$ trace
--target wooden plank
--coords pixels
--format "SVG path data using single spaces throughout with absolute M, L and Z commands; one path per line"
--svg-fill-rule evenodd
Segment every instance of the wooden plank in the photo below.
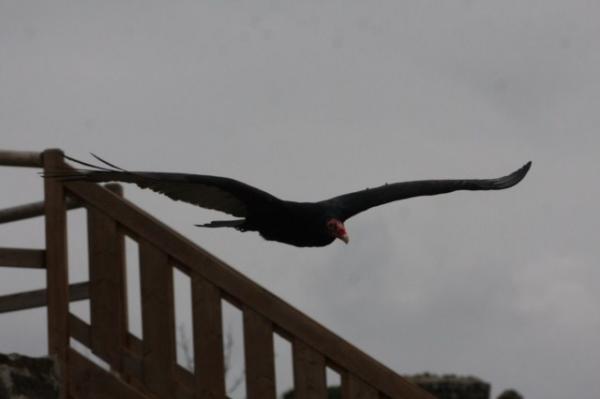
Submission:
M 131 384 L 136 389 L 142 391 L 146 390 L 141 382 L 143 378 L 142 357 L 142 342 L 137 338 L 132 335 L 128 338 L 135 341 L 135 351 L 131 351 L 127 349 L 120 352 L 121 357 L 120 364 L 122 364 L 122 369 L 119 374 L 127 384 Z M 73 338 L 89 349 L 91 346 L 91 326 L 73 314 L 70 314 L 69 326 L 71 335 Z
M 341 389 L 342 399 L 379 399 L 379 394 L 377 390 L 349 373 L 345 373 L 342 378 L 342 387 Z
M 68 317 L 69 308 L 67 238 L 67 227 L 65 201 L 63 184 L 59 180 L 44 179 L 45 203 L 46 263 L 47 267 L 48 347 L 49 354 L 55 356 L 61 370 L 67 370 L 67 353 L 69 344 Z M 63 168 L 63 153 L 59 150 L 54 149 L 44 151 L 43 155 L 44 171 L 48 173 Z M 68 390 L 66 379 L 61 386 L 60 399 L 66 399 Z
M 177 384 L 178 389 L 176 392 L 178 398 L 187 399 L 198 398 L 197 384 L 196 380 L 195 375 L 185 368 L 179 365 L 176 365 L 175 370 L 175 377 Z M 207 398 L 211 399 L 216 398 L 222 399 L 226 397 L 222 396 L 217 397 L 213 396 L 205 396 L 202 398 Z
M 35 167 L 42 167 L 42 154 L 38 152 L 18 151 L 0 150 L 0 165 L 5 166 Z
M 141 357 L 143 353 L 143 344 L 141 339 L 129 332 L 128 331 L 127 348 L 134 353 L 139 354 Z
M 7 267 L 31 268 L 38 269 L 45 269 L 45 250 L 37 249 L 6 248 L 5 248 L 0 248 L 0 266 Z
M 331 360 L 391 397 L 402 397 L 426 399 L 434 399 L 431 395 L 402 378 L 392 370 L 377 361 L 263 288 L 215 257 L 211 255 L 183 236 L 176 232 L 130 202 L 122 200 L 96 185 L 82 182 L 69 182 L 67 187 L 72 193 L 106 212 L 134 234 L 147 240 L 170 255 L 179 264 L 188 268 L 188 274 L 198 273 L 215 285 L 226 295 L 234 298 L 259 312 L 268 319 L 272 320 L 279 331 L 286 331 L 288 335 L 297 337 L 326 356 Z
M 326 377 L 325 360 L 323 356 L 298 339 L 293 342 L 293 355 L 294 385 L 295 399 L 325 399 L 327 396 Z
M 70 398 L 75 399 L 148 399 L 148 396 L 122 381 L 116 376 L 104 370 L 74 350 L 69 348 L 68 354 L 70 367 L 67 373 Z
M 273 332 L 271 322 L 258 313 L 249 308 L 243 310 L 244 336 L 245 365 L 246 377 L 246 391 L 248 399 L 275 399 L 276 397 Z
M 23 220 L 39 216 L 43 216 L 45 211 L 44 204 L 44 200 L 39 202 L 29 203 L 0 210 L 0 224 Z M 67 197 L 66 200 L 65 205 L 68 210 L 82 207 L 82 203 L 71 197 Z
M 192 301 L 195 374 L 196 398 L 225 398 L 225 378 L 222 327 L 222 314 L 221 297 L 218 289 L 201 277 L 194 275 L 192 279 Z
M 123 234 L 118 230 L 117 223 L 102 212 L 90 205 L 87 210 L 88 222 L 88 237 L 89 259 L 90 291 L 91 347 L 94 353 L 109 363 L 114 370 L 118 371 L 122 368 L 120 362 L 121 358 L 120 353 L 125 346 L 127 335 L 127 319 L 124 241 Z
M 70 336 L 85 346 L 89 348 L 91 347 L 91 326 L 87 323 L 71 313 L 69 313 L 69 324 Z
M 24 292 L 2 296 L 0 298 L 0 314 L 5 313 L 47 306 L 48 296 L 47 289 L 40 289 L 31 291 Z M 89 285 L 86 281 L 82 283 L 76 283 L 69 286 L 69 302 L 84 300 L 89 298 Z
M 149 390 L 167 399 L 174 390 L 174 367 L 176 362 L 175 347 L 175 326 L 173 280 L 173 271 L 166 254 L 147 242 L 139 241 L 142 312 L 143 360 L 144 384 L 148 386 Z
M 122 353 L 123 359 L 122 361 L 125 374 L 135 378 L 130 381 L 135 385 L 140 384 L 143 379 L 143 345 L 141 340 L 130 333 L 129 338 L 130 347 Z M 177 399 L 190 399 L 194 397 L 195 388 L 196 384 L 194 375 L 186 369 L 176 364 L 174 372 L 175 380 L 177 385 L 174 392 Z M 224 398 L 222 396 L 217 398 Z

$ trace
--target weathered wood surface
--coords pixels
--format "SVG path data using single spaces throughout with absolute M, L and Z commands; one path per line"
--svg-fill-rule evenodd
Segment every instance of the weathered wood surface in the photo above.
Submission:
M 91 349 L 91 326 L 82 320 L 78 317 L 71 313 L 69 315 L 69 326 L 70 336 L 85 346 Z
M 37 249 L 7 248 L 0 248 L 0 267 L 30 268 L 39 269 L 46 269 L 45 260 L 45 250 Z
M 295 340 L 292 344 L 294 377 L 294 395 L 295 399 L 322 399 L 327 397 L 326 376 L 325 360 L 322 354 L 317 352 L 299 340 Z
M 44 201 L 43 201 L 20 205 L 0 210 L 0 224 L 23 220 L 44 215 L 45 210 Z M 70 197 L 66 197 L 65 205 L 68 210 L 75 209 L 82 207 L 82 203 Z
M 18 151 L 0 150 L 0 165 L 5 166 L 35 167 L 42 167 L 42 155 L 40 152 Z
M 192 279 L 192 299 L 195 377 L 196 398 L 209 399 L 225 398 L 225 372 L 223 346 L 221 296 L 217 288 L 201 277 L 194 275 Z
M 0 224 L 18 221 L 45 215 L 45 204 L 43 200 L 36 202 L 0 209 Z M 67 210 L 79 209 L 84 206 L 82 202 L 68 195 L 65 200 L 65 205 Z M 122 195 L 123 190 L 121 185 L 117 183 L 106 183 L 104 187 L 120 195 Z
M 144 390 L 142 382 L 143 376 L 142 353 L 143 353 L 142 342 L 137 338 L 132 335 L 128 334 L 127 340 L 129 344 L 131 339 L 134 343 L 134 349 L 128 348 L 119 352 L 120 358 L 119 363 L 122 367 L 119 374 L 127 383 L 131 383 L 136 388 Z M 92 343 L 92 326 L 70 313 L 69 325 L 71 337 L 78 341 L 86 347 L 91 349 Z M 102 360 L 106 361 L 110 360 L 99 356 Z
M 247 308 L 243 310 L 243 323 L 246 379 L 246 391 L 248 399 L 275 399 L 276 397 L 273 333 L 271 322 L 261 315 L 251 309 Z
M 104 370 L 77 352 L 69 348 L 68 355 L 69 363 L 70 367 L 67 371 L 67 376 L 70 398 L 77 399 L 149 399 L 149 396 L 145 395 L 128 384 L 127 384 L 112 374 Z
M 346 373 L 342 378 L 342 386 L 341 393 L 342 399 L 379 399 L 379 395 L 377 390 L 360 380 L 354 376 Z
M 116 222 L 94 207 L 90 206 L 87 211 L 88 221 L 88 239 L 90 290 L 90 304 L 92 351 L 104 359 L 116 370 L 120 370 L 120 352 L 125 346 L 127 335 L 127 320 L 124 241 L 123 235 L 119 230 Z
M 52 179 L 44 179 L 45 201 L 45 221 L 47 281 L 48 332 L 49 354 L 55 356 L 61 370 L 66 369 L 69 340 L 68 321 L 69 303 L 68 280 L 67 226 L 64 187 L 60 181 Z M 46 150 L 43 154 L 44 171 L 48 172 L 62 168 L 64 164 L 62 151 L 58 150 Z M 68 386 L 65 385 L 61 391 L 60 399 L 67 399 Z M 64 384 L 68 384 L 65 379 Z
M 175 344 L 175 318 L 173 284 L 173 269 L 166 254 L 150 243 L 143 241 L 139 242 L 142 310 L 143 356 L 143 381 L 150 391 L 162 397 L 167 398 L 174 392 L 174 369 L 176 361 Z
M 46 284 L 48 291 L 48 353 L 56 357 L 59 364 L 60 370 L 67 370 L 67 356 L 69 345 L 69 288 L 67 240 L 67 213 L 65 205 L 65 199 L 64 186 L 60 181 L 52 179 L 44 179 L 44 203 L 46 219 Z M 44 169 L 47 173 L 64 167 L 63 154 L 61 150 L 46 150 L 43 154 Z M 67 381 L 64 377 L 62 381 L 64 388 L 61 394 L 61 399 L 67 399 L 68 386 Z
M 275 327 L 286 335 L 296 337 L 337 365 L 341 368 L 350 372 L 389 396 L 397 398 L 432 399 L 432 396 L 405 380 L 394 372 L 310 318 L 199 247 L 188 239 L 163 224 L 153 217 L 129 202 L 120 199 L 96 185 L 80 182 L 71 182 L 66 185 L 70 192 L 102 210 L 117 220 L 135 236 L 143 238 L 171 256 L 176 261 L 176 265 L 189 274 L 197 273 L 218 287 L 228 297 L 234 298 L 236 302 L 245 304 L 273 322 Z
M 48 294 L 46 289 L 35 290 L 2 296 L 0 296 L 0 314 L 10 312 L 43 307 L 47 305 L 47 298 Z M 69 286 L 69 300 L 70 302 L 88 299 L 89 297 L 89 285 L 86 281 L 82 283 L 76 283 Z

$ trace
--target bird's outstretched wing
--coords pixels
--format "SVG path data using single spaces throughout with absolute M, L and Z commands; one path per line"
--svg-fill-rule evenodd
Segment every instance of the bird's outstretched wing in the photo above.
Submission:
M 266 192 L 236 180 L 217 176 L 177 173 L 133 171 L 127 171 L 94 156 L 109 167 L 103 167 L 87 163 L 65 156 L 69 160 L 88 167 L 91 169 L 76 169 L 46 173 L 45 177 L 56 178 L 66 181 L 77 181 L 104 182 L 115 181 L 135 184 L 142 188 L 147 188 L 167 196 L 171 199 L 190 203 L 204 208 L 216 210 L 238 217 L 245 217 L 254 210 L 274 205 L 281 200 Z
M 390 202 L 418 196 L 424 196 L 441 194 L 459 190 L 498 190 L 508 188 L 515 185 L 524 178 L 531 166 L 531 161 L 507 176 L 494 179 L 427 180 L 404 182 L 389 184 L 342 195 L 321 202 L 325 205 L 335 209 L 339 218 L 345 220 L 370 208 Z

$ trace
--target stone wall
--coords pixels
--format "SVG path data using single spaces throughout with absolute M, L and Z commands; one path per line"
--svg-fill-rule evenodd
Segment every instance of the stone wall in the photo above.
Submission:
M 7 355 L 0 354 L 0 399 L 54 399 L 58 398 L 59 385 L 55 365 L 51 359 L 47 358 L 32 358 L 15 354 Z

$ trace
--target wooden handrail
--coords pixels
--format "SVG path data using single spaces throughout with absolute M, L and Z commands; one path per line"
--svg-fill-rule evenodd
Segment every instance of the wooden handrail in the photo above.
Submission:
M 117 221 L 136 238 L 141 238 L 169 255 L 182 270 L 191 276 L 198 275 L 206 279 L 230 296 L 274 323 L 276 329 L 281 330 L 298 339 L 314 350 L 322 354 L 330 361 L 360 378 L 390 397 L 399 398 L 403 397 L 431 399 L 430 395 L 405 380 L 391 370 L 271 293 L 167 226 L 133 204 L 95 185 L 81 182 L 69 182 L 64 185 L 68 191 L 90 205 L 95 207 Z
M 33 167 L 42 167 L 42 153 L 38 152 L 20 151 L 16 151 L 0 150 L 0 165 L 5 166 Z

